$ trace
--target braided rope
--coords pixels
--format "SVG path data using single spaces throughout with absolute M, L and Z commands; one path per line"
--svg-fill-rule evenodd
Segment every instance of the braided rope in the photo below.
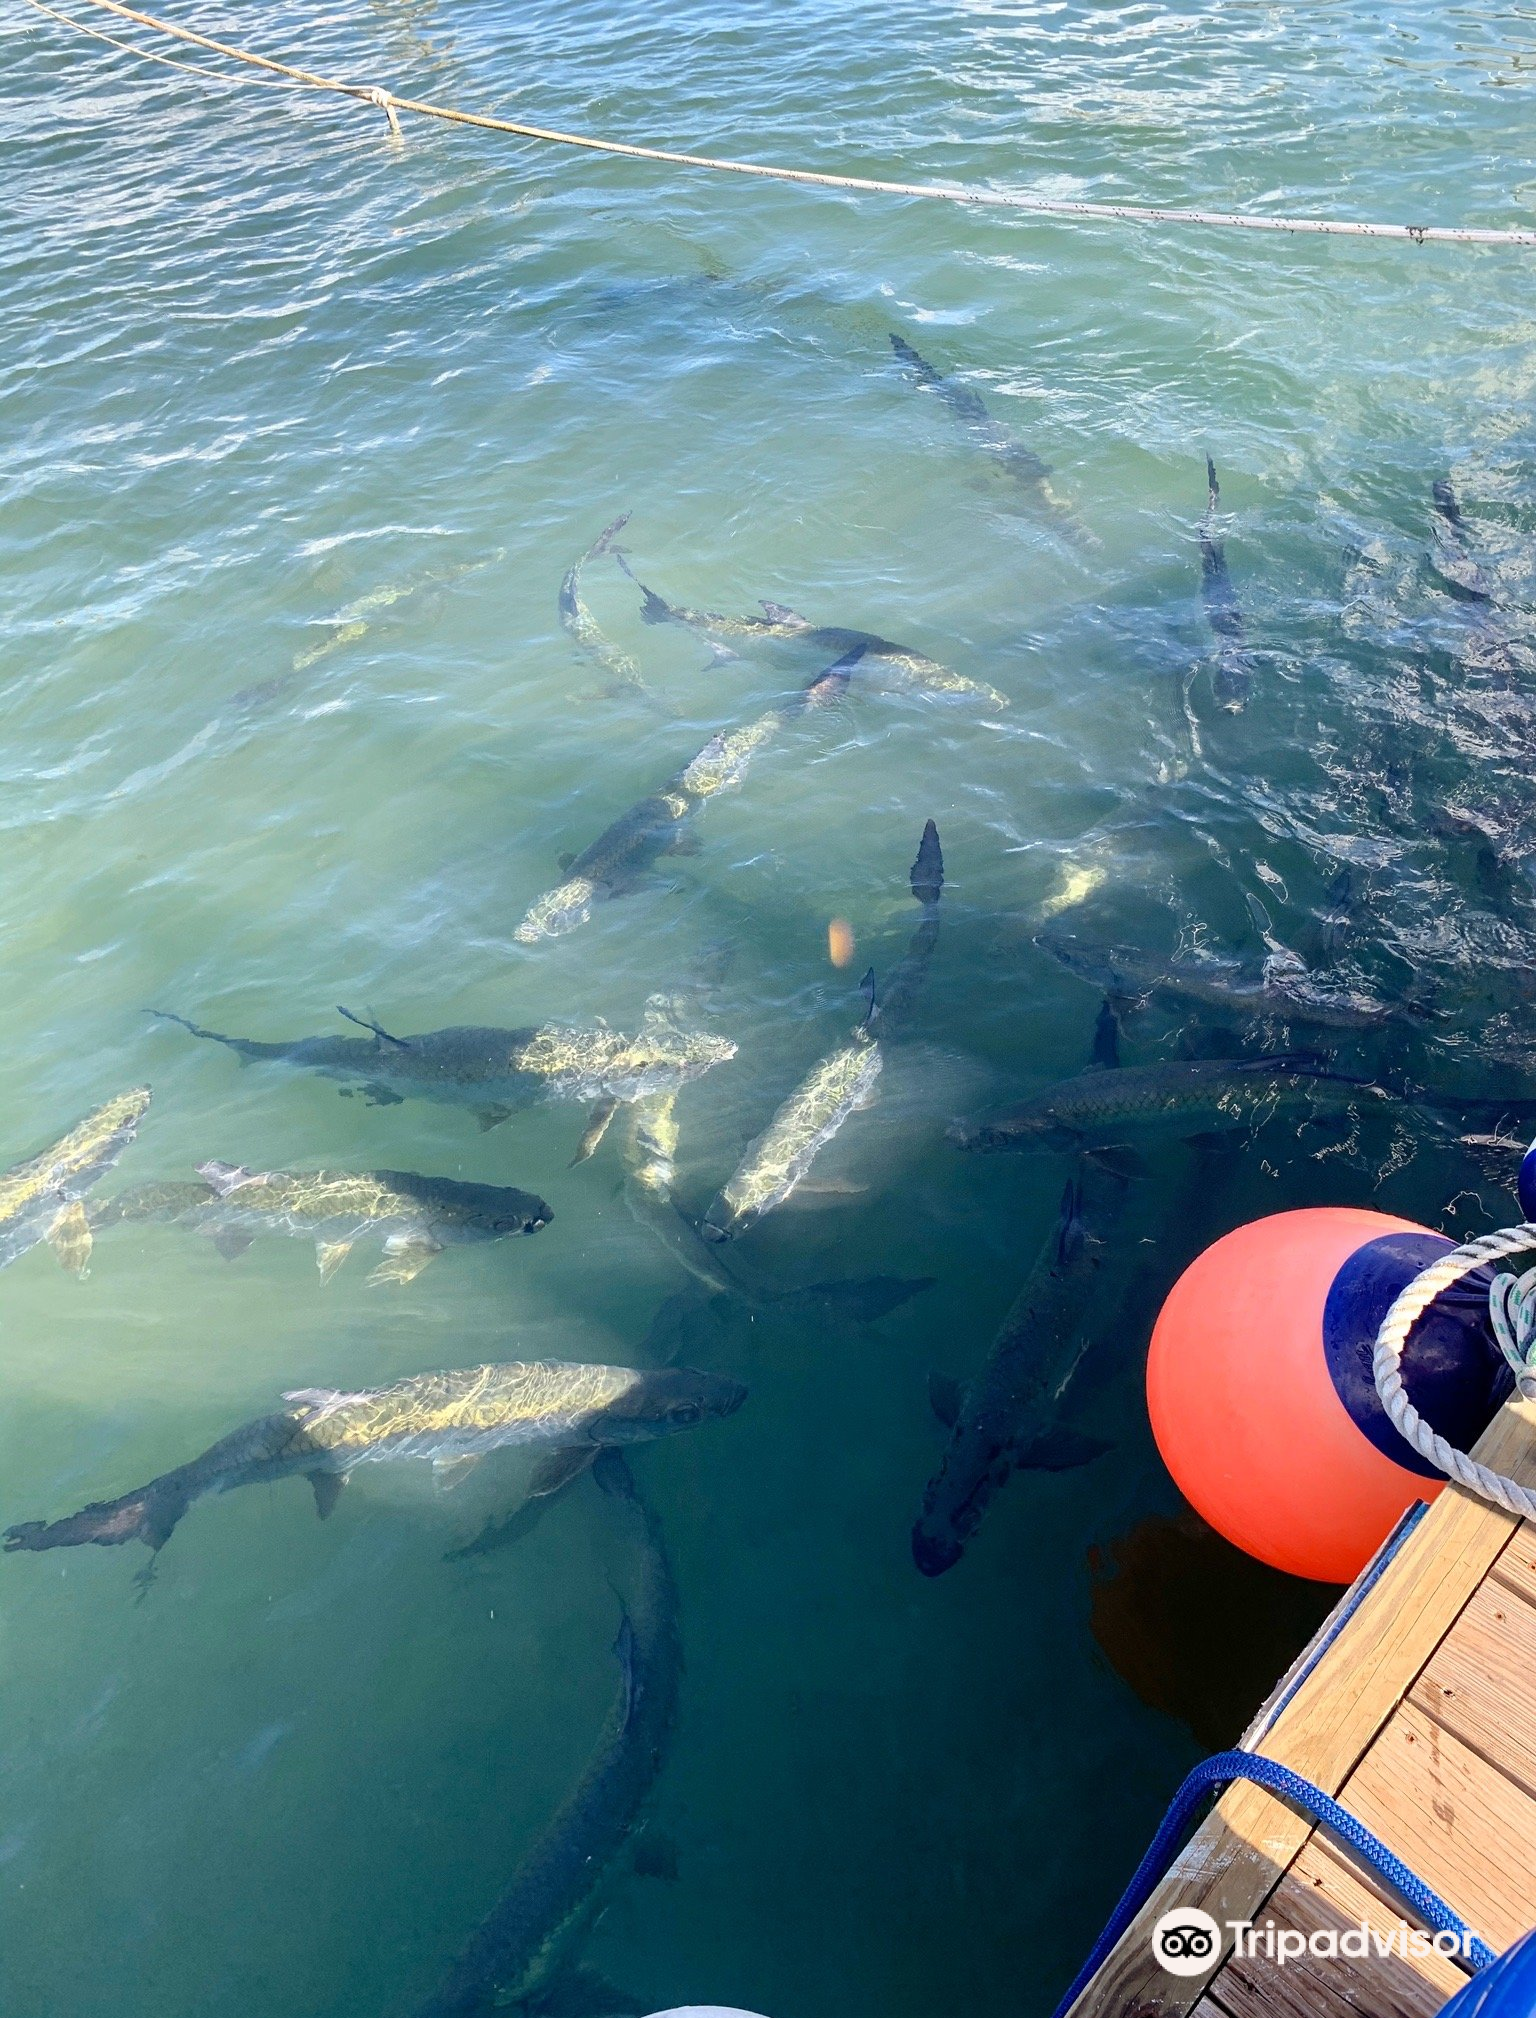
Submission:
M 1536 1493 L 1460 1452 L 1426 1422 L 1407 1396 L 1400 1367 L 1409 1333 L 1441 1292 L 1482 1266 L 1536 1249 L 1536 1224 L 1526 1223 L 1478 1238 L 1447 1253 L 1408 1284 L 1393 1303 L 1378 1332 L 1373 1361 L 1375 1388 L 1392 1422 L 1413 1448 L 1462 1486 L 1520 1518 L 1536 1518 Z M 1490 1295 L 1490 1311 L 1496 1337 L 1523 1398 L 1536 1400 L 1536 1273 L 1535 1268 L 1519 1279 L 1505 1273 L 1496 1277 Z
M 1059 199 L 988 188 L 899 181 L 782 167 L 608 140 L 540 127 L 382 92 L 380 88 L 320 75 L 215 39 L 114 0 L 86 0 L 89 4 L 165 35 L 312 88 L 337 92 L 381 106 L 397 136 L 399 111 L 551 144 L 674 166 L 703 169 L 808 186 L 949 201 L 966 205 L 1006 208 L 1036 216 L 1153 224 L 1195 225 L 1306 234 L 1520 247 L 1536 247 L 1536 230 L 1486 228 L 1285 217 L 1186 208 Z M 27 0 L 37 10 L 67 20 L 42 0 Z

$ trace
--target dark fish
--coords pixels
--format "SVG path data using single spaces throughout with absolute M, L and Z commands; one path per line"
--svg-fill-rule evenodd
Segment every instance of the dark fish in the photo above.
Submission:
M 122 1223 L 160 1222 L 186 1226 L 209 1238 L 226 1258 L 238 1257 L 259 1234 L 280 1234 L 314 1240 L 322 1279 L 328 1280 L 360 1239 L 382 1242 L 384 1258 L 369 1278 L 370 1284 L 410 1282 L 444 1248 L 533 1233 L 552 1220 L 551 1208 L 536 1195 L 513 1188 L 396 1171 L 254 1172 L 212 1161 L 199 1167 L 200 1183 L 145 1185 L 114 1195 L 88 1210 L 90 1231 Z
M 950 1136 L 962 1149 L 983 1150 L 1110 1147 L 1148 1133 L 1187 1137 L 1259 1125 L 1277 1110 L 1349 1107 L 1362 1099 L 1381 1100 L 1388 1096 L 1371 1082 L 1332 1071 L 1324 1063 L 1304 1054 L 1279 1054 L 1240 1060 L 1179 1060 L 1111 1072 L 1088 1071 L 973 1125 L 957 1124 Z
M 991 416 L 980 395 L 954 378 L 943 375 L 900 334 L 893 331 L 888 334 L 894 356 L 921 388 L 935 395 L 957 425 L 1033 505 L 1046 507 L 1078 537 L 1095 546 L 1099 542 L 1085 530 L 1050 486 L 1051 467 Z
M 642 621 L 654 624 L 673 622 L 693 631 L 708 643 L 715 658 L 723 664 L 739 657 L 737 647 L 770 646 L 787 643 L 823 654 L 846 654 L 858 648 L 868 666 L 887 665 L 913 687 L 927 692 L 979 701 L 992 708 L 1007 707 L 1006 697 L 989 685 L 971 679 L 914 650 L 862 630 L 818 626 L 785 605 L 764 601 L 762 615 L 735 616 L 671 605 L 630 572 L 642 595 Z
M 1465 645 L 1459 656 L 1463 668 L 1487 675 L 1495 688 L 1510 689 L 1522 674 L 1527 676 L 1536 669 L 1509 634 L 1496 604 L 1496 577 L 1477 555 L 1452 482 L 1441 478 L 1432 486 L 1434 549 L 1432 559 L 1437 572 L 1465 607 L 1467 628 Z
M 805 712 L 828 704 L 842 693 L 865 647 L 855 644 L 788 703 L 735 730 L 720 731 L 658 791 L 639 800 L 582 853 L 562 860 L 564 882 L 538 897 L 513 935 L 520 943 L 531 944 L 567 933 L 589 919 L 595 904 L 624 895 L 641 886 L 658 861 L 666 854 L 687 852 L 694 845 L 689 823 L 692 815 L 710 799 L 739 785 L 754 755 L 788 723 Z
M 1213 460 L 1208 455 L 1208 509 L 1198 531 L 1202 565 L 1202 595 L 1209 625 L 1217 640 L 1217 660 L 1212 687 L 1218 705 L 1230 712 L 1241 712 L 1252 692 L 1254 667 L 1246 646 L 1245 626 L 1227 566 L 1223 539 L 1216 535 L 1215 520 L 1221 495 Z
M 376 1023 L 341 1008 L 341 1014 L 371 1032 L 371 1038 L 322 1037 L 270 1042 L 234 1037 L 198 1026 L 175 1012 L 150 1011 L 234 1052 L 245 1062 L 279 1063 L 345 1081 L 375 1104 L 393 1104 L 411 1096 L 470 1108 L 488 1129 L 538 1100 L 628 1101 L 671 1090 L 736 1055 L 736 1044 L 714 1035 L 681 1029 L 663 1010 L 649 1010 L 636 1036 L 600 1027 L 586 1028 L 551 1023 L 520 1028 L 452 1027 L 406 1037 L 395 1036 Z
M 964 1389 L 934 1382 L 933 1405 L 952 1432 L 941 1466 L 927 1487 L 912 1539 L 914 1561 L 925 1576 L 936 1576 L 951 1568 L 980 1524 L 990 1500 L 1015 1468 L 1055 1471 L 1077 1468 L 1103 1453 L 1110 1446 L 1061 1422 L 1060 1402 L 1084 1351 L 1094 1310 L 1092 1278 L 1098 1262 L 1085 1226 L 1082 1183 L 1073 1181 L 1064 1192 L 1059 1218 L 994 1338 L 981 1371 Z
M 494 2008 L 528 2015 L 546 2010 L 573 1969 L 573 1950 L 598 1908 L 600 1886 L 629 1842 L 662 1768 L 675 1719 L 681 1665 L 675 1588 L 659 1528 L 637 1494 L 627 1465 L 610 1450 L 599 1457 L 594 1473 L 606 1496 L 618 1549 L 615 1578 L 623 1614 L 615 1649 L 620 1673 L 618 1690 L 592 1755 L 579 1780 L 516 1870 L 509 1887 L 478 1928 L 431 1997 L 419 2009 L 417 2018 L 482 2018 Z
M 1348 1030 L 1374 1029 L 1407 1012 L 1347 989 L 1333 987 L 1315 977 L 1295 955 L 1273 952 L 1261 962 L 1227 957 L 1196 948 L 1162 958 L 1133 948 L 1097 946 L 1070 934 L 1048 930 L 1037 935 L 1037 943 L 1069 971 L 1119 1003 L 1135 1003 L 1154 996 L 1235 1010 L 1256 1017 L 1271 1017 Z
M 648 1370 L 550 1361 L 494 1364 L 423 1374 L 372 1391 L 298 1390 L 283 1396 L 289 1407 L 240 1427 L 196 1458 L 112 1502 L 96 1503 L 54 1523 L 31 1521 L 5 1529 L 5 1549 L 37 1551 L 89 1543 L 107 1546 L 138 1539 L 157 1552 L 196 1498 L 300 1474 L 310 1478 L 321 1518 L 329 1514 L 350 1471 L 363 1462 L 415 1458 L 453 1469 L 504 1446 L 593 1447 L 647 1440 L 731 1414 L 745 1398 L 745 1388 L 721 1376 L 685 1369 Z

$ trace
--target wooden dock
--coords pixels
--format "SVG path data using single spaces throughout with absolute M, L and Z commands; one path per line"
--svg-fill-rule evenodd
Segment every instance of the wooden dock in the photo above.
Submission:
M 1252 1725 L 1242 1744 L 1291 1767 L 1334 1796 L 1390 1847 L 1492 1947 L 1500 1951 L 1536 1923 L 1536 1529 L 1452 1486 L 1441 1494 L 1362 1595 L 1344 1599 L 1309 1656 Z M 1073 2008 L 1076 2018 L 1430 2018 L 1467 1979 L 1463 1966 L 1441 1955 L 1276 1960 L 1264 1953 L 1263 1930 L 1398 1929 L 1405 1913 L 1327 1834 L 1251 1783 L 1230 1787 Z M 1193 1981 L 1166 1974 L 1151 1954 L 1150 1931 L 1162 1914 L 1177 1906 L 1201 1907 L 1219 1922 L 1254 1922 L 1260 1952 L 1235 1956 L 1230 1934 L 1215 1972 Z M 1536 1486 L 1536 1408 L 1515 1401 L 1504 1407 L 1476 1447 L 1485 1464 Z

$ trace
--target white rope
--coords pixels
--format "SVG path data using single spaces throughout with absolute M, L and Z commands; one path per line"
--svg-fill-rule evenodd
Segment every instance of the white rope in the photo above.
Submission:
M 1392 1422 L 1413 1448 L 1462 1486 L 1520 1518 L 1536 1518 L 1536 1493 L 1460 1452 L 1426 1422 L 1409 1399 L 1402 1380 L 1402 1359 L 1409 1333 L 1441 1292 L 1482 1266 L 1536 1249 L 1536 1224 L 1528 1223 L 1483 1236 L 1444 1255 L 1403 1288 L 1378 1331 L 1373 1363 L 1376 1390 Z M 1524 1399 L 1536 1399 L 1536 1272 L 1535 1268 L 1518 1279 L 1507 1272 L 1496 1275 L 1490 1294 L 1490 1311 L 1496 1337 Z
M 1238 228 L 1248 230 L 1530 248 L 1536 247 L 1536 229 L 1505 229 L 1287 217 L 1149 205 L 1100 203 L 972 187 L 906 182 L 774 166 L 601 139 L 468 112 L 309 72 L 181 27 L 116 0 L 88 0 L 90 4 L 155 31 L 314 88 L 333 91 L 381 105 L 398 137 L 400 111 L 562 146 L 674 166 L 703 169 L 817 187 L 949 201 L 966 205 L 1007 208 L 1033 215 L 1087 220 Z M 27 0 L 39 11 L 68 20 L 41 0 Z

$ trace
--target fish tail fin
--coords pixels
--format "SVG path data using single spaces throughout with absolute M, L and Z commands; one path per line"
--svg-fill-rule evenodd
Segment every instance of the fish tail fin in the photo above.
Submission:
M 156 1552 L 164 1545 L 190 1503 L 190 1493 L 175 1474 L 170 1474 L 114 1501 L 88 1505 L 75 1514 L 51 1523 L 33 1521 L 11 1526 L 4 1531 L 4 1551 L 36 1551 L 90 1543 L 109 1547 L 138 1539 Z
M 1206 457 L 1208 486 L 1208 509 L 1213 514 L 1218 510 L 1220 501 L 1220 487 L 1213 459 L 1208 452 Z
M 279 1055 L 284 1048 L 280 1045 L 233 1037 L 198 1025 L 175 1012 L 153 1008 L 144 1012 L 154 1018 L 170 1021 L 182 1027 L 197 1038 L 218 1043 L 234 1051 L 243 1059 L 252 1059 Z
M 917 856 L 911 868 L 909 880 L 913 897 L 924 906 L 938 905 L 944 882 L 944 863 L 936 822 L 930 817 L 925 824 Z

